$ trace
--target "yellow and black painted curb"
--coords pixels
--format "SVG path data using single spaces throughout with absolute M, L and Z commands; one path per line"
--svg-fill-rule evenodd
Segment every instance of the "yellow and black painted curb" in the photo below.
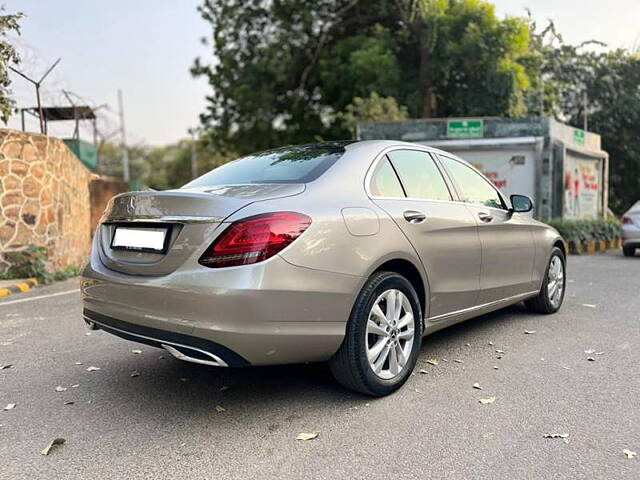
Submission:
M 622 246 L 622 241 L 619 237 L 614 239 L 606 240 L 573 241 L 569 241 L 569 253 L 574 255 L 591 254 L 602 252 L 613 249 L 620 249 Z
M 13 283 L 3 284 L 5 285 L 0 286 L 0 297 L 5 297 L 17 293 L 27 292 L 32 288 L 38 285 L 37 279 L 33 278 L 28 278 L 30 279 L 17 280 Z

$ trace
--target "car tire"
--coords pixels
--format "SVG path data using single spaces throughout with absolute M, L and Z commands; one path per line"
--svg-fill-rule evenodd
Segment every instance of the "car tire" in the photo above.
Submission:
M 557 312 L 560 308 L 563 302 L 566 289 L 566 261 L 564 253 L 558 247 L 554 247 L 551 253 L 540 292 L 536 297 L 525 301 L 525 304 L 529 310 L 537 313 L 550 314 Z M 559 286 L 561 290 L 558 297 L 554 297 L 553 280 L 561 282 Z M 557 274 L 554 272 L 558 265 L 557 261 L 561 267 L 561 279 L 557 280 Z
M 345 337 L 341 346 L 329 362 L 330 369 L 338 382 L 347 388 L 367 395 L 376 397 L 388 395 L 402 386 L 412 373 L 420 351 L 423 328 L 422 312 L 417 294 L 411 283 L 404 277 L 396 272 L 376 272 L 368 279 L 357 298 L 346 327 Z M 413 327 L 413 336 L 408 339 L 410 327 Z M 412 319 L 408 321 L 407 313 L 411 313 Z M 376 357 L 381 344 L 383 348 Z
M 623 246 L 623 252 L 624 256 L 629 257 L 631 257 L 635 256 L 636 248 L 637 247 L 631 246 Z

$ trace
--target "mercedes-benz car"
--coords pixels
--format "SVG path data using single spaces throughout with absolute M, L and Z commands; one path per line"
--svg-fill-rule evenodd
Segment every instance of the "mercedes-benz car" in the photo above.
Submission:
M 507 198 L 480 172 L 458 157 L 440 150 L 398 141 L 358 141 L 291 146 L 249 155 L 216 168 L 179 189 L 155 192 L 132 192 L 113 197 L 95 234 L 90 260 L 82 275 L 84 318 L 88 325 L 124 338 L 165 349 L 180 360 L 220 367 L 234 367 L 327 361 L 337 380 L 347 387 L 372 396 L 387 395 L 401 386 L 412 373 L 425 335 L 464 320 L 523 301 L 534 312 L 555 313 L 561 306 L 565 292 L 565 243 L 556 230 L 531 218 L 532 200 L 519 194 Z
M 625 256 L 632 257 L 636 255 L 636 250 L 640 249 L 640 201 L 638 201 L 624 214 L 622 219 L 623 239 L 623 253 Z

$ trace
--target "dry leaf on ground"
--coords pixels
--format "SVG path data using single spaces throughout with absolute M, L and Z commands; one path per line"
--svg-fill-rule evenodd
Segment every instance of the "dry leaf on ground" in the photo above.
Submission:
M 5 411 L 11 410 L 15 408 L 16 406 L 16 404 L 14 403 L 8 403 L 4 408 Z
M 317 432 L 313 432 L 305 433 L 307 432 L 302 432 L 297 435 L 296 440 L 301 440 L 305 441 L 310 440 L 317 438 L 319 434 Z
M 101 370 L 100 369 L 99 367 L 91 366 L 86 369 L 86 370 L 90 372 L 95 371 Z
M 50 451 L 56 446 L 60 446 L 64 444 L 65 443 L 65 439 L 61 438 L 57 438 L 53 440 L 41 451 L 42 455 L 49 455 Z
M 134 354 L 141 354 L 142 352 L 142 350 L 138 349 L 133 349 L 132 352 Z
M 56 392 L 63 392 L 67 390 L 67 388 L 66 387 L 58 386 L 55 388 Z
M 472 387 L 475 389 L 477 389 L 481 390 L 482 388 L 478 382 L 474 383 Z
M 425 362 L 431 365 L 436 366 L 438 365 L 438 361 L 434 359 L 429 359 Z
M 3 364 L 5 365 L 0 365 L 0 370 L 8 369 L 12 367 L 12 364 Z
M 483 398 L 480 399 L 479 402 L 484 405 L 487 404 L 491 404 L 495 402 L 496 398 L 494 395 L 493 397 Z
M 537 332 L 534 330 L 526 330 L 525 329 L 524 334 L 534 334 Z
M 560 438 L 564 439 L 568 438 L 569 434 L 565 433 L 546 433 L 542 436 L 544 436 L 544 438 Z
M 215 408 L 215 410 L 219 413 L 225 412 L 226 410 L 227 409 L 219 405 L 216 405 Z
M 636 457 L 637 453 L 638 452 L 632 451 L 630 450 L 625 448 L 624 450 L 623 448 L 623 454 L 629 459 Z

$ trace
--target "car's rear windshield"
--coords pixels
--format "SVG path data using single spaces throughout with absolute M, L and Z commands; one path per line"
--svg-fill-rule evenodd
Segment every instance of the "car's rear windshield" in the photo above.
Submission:
M 262 152 L 246 156 L 218 167 L 186 184 L 183 188 L 192 188 L 239 184 L 270 183 L 306 183 L 316 180 L 345 153 L 344 143 L 328 143 L 324 144 L 292 146 Z

